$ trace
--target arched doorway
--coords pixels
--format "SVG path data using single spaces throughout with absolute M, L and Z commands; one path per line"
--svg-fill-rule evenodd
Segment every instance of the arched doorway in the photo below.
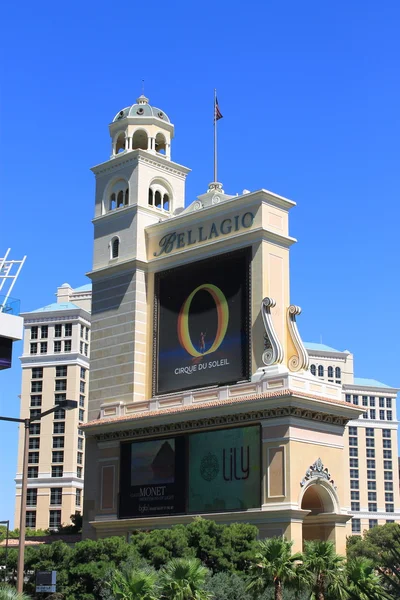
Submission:
M 329 484 L 316 481 L 309 484 L 304 491 L 301 503 L 301 509 L 309 511 L 303 522 L 303 541 L 314 540 L 330 540 L 334 541 L 335 519 L 337 511 L 337 503 L 332 489 L 328 489 Z

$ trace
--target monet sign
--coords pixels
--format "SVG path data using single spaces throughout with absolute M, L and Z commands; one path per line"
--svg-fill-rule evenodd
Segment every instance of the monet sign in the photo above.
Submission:
M 174 269 L 160 274 L 156 276 L 157 345 L 155 370 L 156 376 L 155 393 L 165 393 L 203 386 L 232 383 L 248 378 L 249 364 L 249 271 L 250 255 L 247 249 Z
M 226 218 L 219 222 L 213 222 L 207 225 L 203 225 L 180 232 L 170 232 L 163 236 L 159 241 L 159 249 L 152 254 L 156 257 L 170 253 L 174 250 L 194 246 L 203 242 L 225 236 L 243 229 L 247 229 L 252 227 L 255 217 L 253 213 L 249 211 L 235 216 Z
M 251 426 L 182 435 L 175 437 L 134 442 L 121 443 L 121 461 L 119 518 L 159 516 L 160 515 L 217 512 L 223 511 L 244 510 L 261 506 L 260 426 Z

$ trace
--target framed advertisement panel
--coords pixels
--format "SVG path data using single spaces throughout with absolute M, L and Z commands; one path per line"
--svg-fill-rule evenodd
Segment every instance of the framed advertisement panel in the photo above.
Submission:
M 250 335 L 249 320 L 250 314 L 249 291 L 250 249 L 245 249 L 173 269 L 156 275 L 155 318 L 155 332 L 156 340 L 154 374 L 154 394 L 161 394 L 193 388 L 234 383 L 249 378 Z
M 175 437 L 121 443 L 121 456 L 119 518 L 158 516 L 172 514 L 183 514 L 246 510 L 259 507 L 261 502 L 261 432 L 259 425 L 246 426 L 188 434 Z

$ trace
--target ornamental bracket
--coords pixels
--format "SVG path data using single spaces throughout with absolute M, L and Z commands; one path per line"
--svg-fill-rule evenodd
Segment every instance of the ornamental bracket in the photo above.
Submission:
M 290 336 L 297 353 L 289 358 L 288 365 L 290 371 L 294 371 L 307 370 L 309 366 L 309 357 L 298 330 L 296 320 L 296 315 L 301 315 L 301 307 L 294 305 L 289 305 L 287 312 L 287 323 Z
M 274 299 L 267 297 L 262 300 L 261 307 L 261 312 L 265 329 L 264 344 L 264 351 L 262 357 L 263 362 L 267 367 L 275 364 L 282 363 L 284 355 L 283 348 L 274 329 L 270 309 L 275 307 L 276 303 Z

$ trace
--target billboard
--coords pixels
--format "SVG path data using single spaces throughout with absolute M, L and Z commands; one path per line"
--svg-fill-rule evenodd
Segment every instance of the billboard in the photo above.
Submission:
M 182 435 L 176 437 L 125 443 L 121 443 L 121 460 L 119 518 L 157 516 L 172 514 L 199 513 L 241 510 L 260 507 L 261 489 L 260 426 L 251 426 Z
M 137 442 L 121 445 L 121 479 L 120 516 L 124 517 L 137 516 L 152 516 L 160 514 L 171 514 L 184 511 L 184 495 L 183 491 L 185 467 L 184 460 L 184 438 L 178 438 L 165 439 Z
M 156 393 L 160 394 L 192 388 L 232 383 L 249 378 L 249 369 L 249 252 L 245 250 L 223 255 L 167 271 L 156 276 L 157 314 Z
M 189 462 L 190 466 L 188 478 L 188 512 L 215 512 L 231 510 L 243 510 L 260 507 L 260 482 L 261 478 L 260 457 L 260 426 L 255 426 L 194 434 L 189 436 Z

